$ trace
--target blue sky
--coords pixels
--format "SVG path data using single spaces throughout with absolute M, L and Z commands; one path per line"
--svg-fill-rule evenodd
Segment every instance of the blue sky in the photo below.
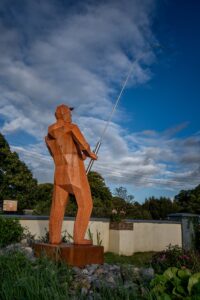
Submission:
M 93 168 L 101 173 L 112 190 L 117 186 L 125 186 L 134 195 L 136 200 L 142 202 L 146 197 L 163 195 L 173 197 L 182 189 L 192 188 L 200 183 L 200 128 L 199 123 L 200 93 L 199 89 L 200 67 L 200 38 L 199 1 L 167 1 L 139 0 L 77 1 L 15 1 L 7 0 L 0 3 L 0 68 L 0 130 L 8 140 L 13 150 L 18 152 L 21 158 L 26 162 L 40 182 L 48 182 L 53 180 L 53 163 L 45 147 L 44 140 L 48 125 L 54 122 L 54 110 L 58 104 L 63 103 L 75 106 L 74 120 L 80 127 L 93 148 L 100 136 L 122 83 L 130 67 L 134 63 L 133 73 L 103 142 L 98 161 Z
M 180 123 L 188 122 L 190 123 L 186 131 L 189 134 L 199 130 L 199 122 L 198 118 L 200 101 L 199 81 L 200 75 L 200 62 L 199 58 L 200 48 L 200 26 L 199 13 L 200 5 L 199 1 L 169 1 L 158 8 L 153 27 L 157 38 L 162 48 L 162 52 L 158 57 L 156 64 L 151 67 L 153 75 L 152 80 L 145 85 L 131 91 L 128 97 L 134 98 L 137 103 L 133 108 L 133 103 L 129 102 L 131 107 L 135 111 L 141 116 L 143 114 L 145 122 L 137 120 L 137 125 L 139 130 L 146 127 L 161 130 Z M 143 110 L 144 104 L 147 109 Z
M 128 126 L 136 131 L 149 130 L 155 130 L 161 132 L 179 125 L 183 124 L 183 129 L 177 132 L 175 137 L 179 139 L 184 138 L 191 137 L 196 134 L 199 130 L 200 92 L 199 86 L 200 70 L 200 61 L 199 57 L 200 49 L 200 26 L 199 13 L 200 5 L 199 1 L 166 1 L 156 7 L 156 15 L 153 22 L 153 28 L 160 45 L 160 53 L 158 50 L 158 57 L 156 63 L 151 67 L 152 77 L 150 81 L 145 84 L 127 90 L 124 96 L 121 106 L 125 105 L 127 110 L 132 114 L 133 118 Z M 149 192 L 153 195 L 167 195 L 173 197 L 174 191 L 168 191 L 160 189 L 145 188 L 143 191 L 135 192 L 136 195 L 145 197 Z M 200 151 L 199 146 L 195 151 Z M 200 183 L 200 176 L 197 177 Z

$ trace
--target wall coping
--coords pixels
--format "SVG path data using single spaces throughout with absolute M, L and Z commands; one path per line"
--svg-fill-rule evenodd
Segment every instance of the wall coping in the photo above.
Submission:
M 143 219 L 145 220 L 141 219 L 126 219 L 125 221 L 129 222 L 138 223 L 151 223 L 166 224 L 181 224 L 181 221 L 167 220 L 151 220 Z
M 172 214 L 168 214 L 167 217 L 200 217 L 200 215 L 199 214 L 187 213 L 170 213 Z
M 5 214 L 1 214 L 0 216 L 2 216 L 8 218 L 14 218 L 22 220 L 48 220 L 49 218 L 49 216 L 45 216 L 29 215 L 23 215 Z M 153 220 L 129 219 L 124 220 L 127 222 L 138 223 L 149 223 L 166 224 L 181 224 L 181 221 L 163 220 Z M 96 218 L 94 217 L 89 220 L 91 221 L 96 221 L 105 222 L 109 222 L 110 224 L 110 219 L 108 218 Z M 64 220 L 70 220 L 74 221 L 76 219 L 73 217 L 64 217 Z

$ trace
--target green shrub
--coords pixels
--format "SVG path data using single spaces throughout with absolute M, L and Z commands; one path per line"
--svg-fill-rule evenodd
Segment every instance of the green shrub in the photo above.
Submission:
M 172 266 L 179 268 L 187 268 L 191 270 L 192 272 L 196 272 L 200 271 L 200 258 L 199 253 L 197 253 L 193 251 L 186 251 L 176 245 L 176 246 L 169 245 L 167 249 L 164 251 L 159 252 L 153 255 L 151 263 L 156 273 L 160 274 L 162 273 L 168 268 Z
M 200 299 L 200 273 L 193 274 L 187 269 L 179 269 L 175 267 L 171 267 L 166 270 L 162 275 L 156 275 L 154 279 L 151 281 L 150 286 L 151 289 L 149 295 L 149 299 L 159 300 L 163 299 L 164 300 L 179 299 L 196 300 Z
M 63 230 L 65 231 L 62 231 L 62 243 L 73 243 L 73 237 L 69 232 L 68 234 L 67 230 Z M 48 232 L 47 228 L 43 229 L 45 230 L 45 234 L 44 235 L 39 237 L 38 240 L 40 242 L 45 243 L 49 243 L 49 230 Z
M 51 261 L 44 257 L 39 259 L 37 259 L 33 262 L 26 258 L 25 255 L 19 252 L 13 252 L 12 255 L 8 254 L 0 256 L 0 299 L 11 300 L 20 300 L 24 299 L 29 300 L 64 300 L 71 299 L 69 295 L 69 284 L 71 280 L 71 271 L 64 264 Z
M 3 247 L 9 245 L 9 244 L 18 242 L 22 239 L 23 235 L 23 231 L 24 229 L 21 225 L 18 220 L 10 218 L 7 218 L 0 216 L 0 247 Z

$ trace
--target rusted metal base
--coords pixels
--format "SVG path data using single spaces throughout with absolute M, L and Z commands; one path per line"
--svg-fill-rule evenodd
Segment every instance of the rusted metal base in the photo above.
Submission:
M 57 261 L 61 260 L 66 262 L 67 264 L 71 266 L 84 267 L 85 265 L 92 264 L 103 264 L 104 262 L 104 258 L 103 254 L 105 249 L 101 246 L 88 245 L 84 245 L 66 244 L 64 243 L 57 245 L 42 243 L 35 243 L 33 247 L 34 249 L 35 256 L 38 257 L 45 255 Z

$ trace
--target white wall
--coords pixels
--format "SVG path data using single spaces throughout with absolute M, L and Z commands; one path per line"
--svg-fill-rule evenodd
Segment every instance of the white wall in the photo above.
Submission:
M 93 235 L 94 244 L 97 244 L 97 240 L 96 236 L 97 232 L 100 232 L 100 238 L 102 239 L 102 243 L 105 253 L 109 251 L 114 253 L 126 255 L 130 255 L 136 252 L 155 251 L 160 251 L 165 249 L 169 244 L 182 246 L 182 231 L 180 223 L 165 222 L 141 221 L 138 222 L 133 220 L 133 230 L 109 230 L 109 220 L 105 221 L 96 219 L 97 220 L 90 220 L 89 227 Z M 33 219 L 29 220 L 21 219 L 20 222 L 22 226 L 26 226 L 32 234 L 35 234 L 37 238 L 45 234 L 45 228 L 48 229 L 48 220 L 41 220 Z M 64 220 L 62 230 L 67 230 L 67 232 L 73 235 L 73 230 L 74 220 Z
M 145 223 L 139 222 L 133 224 L 133 231 L 129 230 L 119 230 L 121 231 L 114 230 L 110 230 L 110 236 L 109 251 L 122 255 L 130 255 L 136 252 L 157 251 L 161 251 L 165 249 L 169 244 L 182 246 L 182 233 L 181 224 L 161 223 Z

